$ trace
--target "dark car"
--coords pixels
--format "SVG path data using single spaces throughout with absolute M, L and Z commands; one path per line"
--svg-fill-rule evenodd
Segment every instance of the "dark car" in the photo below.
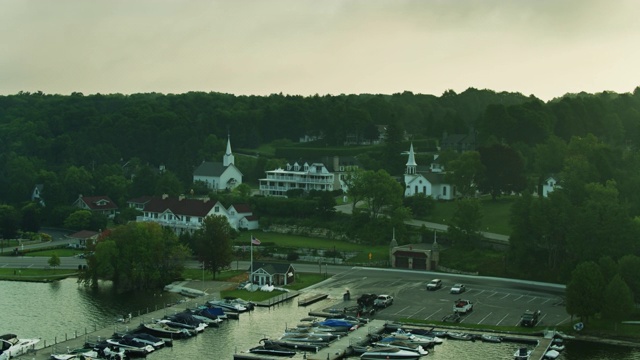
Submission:
M 520 325 L 526 327 L 532 327 L 536 326 L 539 321 L 540 315 L 541 314 L 540 310 L 532 311 L 529 310 L 525 311 L 521 318 Z

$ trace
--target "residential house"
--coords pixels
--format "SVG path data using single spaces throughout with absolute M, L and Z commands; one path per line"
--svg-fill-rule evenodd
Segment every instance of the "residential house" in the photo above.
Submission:
M 227 146 L 222 163 L 214 162 L 209 162 L 203 161 L 195 170 L 193 174 L 193 182 L 201 181 L 207 184 L 208 188 L 218 191 L 231 190 L 242 183 L 242 174 L 238 168 L 234 165 L 234 156 L 231 151 L 230 138 L 228 138 Z
M 440 151 L 451 150 L 457 152 L 472 151 L 476 149 L 477 143 L 477 139 L 475 129 L 471 128 L 468 134 L 449 134 L 446 132 L 443 133 L 442 139 L 440 143 Z
M 81 193 L 77 200 L 73 204 L 73 206 L 83 209 L 89 210 L 95 213 L 99 213 L 108 217 L 109 218 L 113 218 L 116 214 L 118 207 L 108 196 L 96 196 L 84 197 Z
M 548 197 L 550 193 L 557 189 L 562 188 L 559 184 L 559 178 L 555 175 L 550 175 L 550 176 L 546 178 L 542 185 L 542 197 Z
M 91 231 L 87 230 L 84 230 L 71 234 L 67 236 L 71 241 L 69 242 L 69 246 L 75 248 L 85 248 L 90 245 L 95 244 L 100 234 L 99 232 Z
M 359 162 L 356 157 L 350 156 L 335 156 L 331 157 L 327 157 L 323 158 L 323 163 L 330 164 L 331 167 L 330 170 L 334 175 L 334 180 L 333 189 L 341 189 L 345 194 L 348 190 L 348 187 L 345 182 L 345 178 L 349 173 L 358 169 L 361 167 Z
M 258 219 L 253 215 L 249 206 L 245 204 L 235 204 L 226 209 L 219 201 L 212 201 L 208 198 L 198 199 L 188 199 L 183 196 L 177 197 L 170 197 L 166 194 L 161 197 L 153 197 L 148 201 L 143 204 L 143 209 L 138 208 L 142 204 L 140 198 L 128 201 L 129 207 L 134 207 L 143 212 L 143 215 L 137 217 L 135 221 L 148 221 L 155 222 L 163 226 L 168 227 L 178 234 L 185 232 L 190 232 L 192 233 L 201 228 L 204 218 L 211 215 L 225 216 L 233 229 L 257 229 L 259 226 Z
M 44 186 L 44 184 L 36 184 L 32 192 L 31 199 L 31 201 L 38 202 L 41 206 L 45 207 L 45 202 L 43 198 L 42 197 L 42 193 Z
M 260 195 L 286 197 L 287 190 L 292 190 L 299 189 L 308 192 L 312 190 L 327 191 L 333 191 L 334 187 L 334 174 L 330 173 L 323 163 L 301 163 L 295 162 L 292 164 L 288 162 L 285 168 L 279 168 L 274 170 L 266 171 L 266 178 L 259 179 L 259 189 Z
M 406 165 L 406 170 L 404 176 L 405 189 L 404 194 L 407 197 L 421 193 L 436 199 L 445 200 L 449 200 L 453 199 L 457 196 L 455 187 L 447 182 L 445 178 L 445 173 L 441 172 L 432 172 L 430 167 L 419 167 L 416 162 L 413 144 L 411 144 Z
M 279 286 L 291 284 L 295 282 L 295 270 L 292 264 L 261 262 L 255 262 L 254 260 L 252 269 L 254 270 L 250 273 L 250 281 L 254 284 L 262 286 L 263 285 L 270 285 Z

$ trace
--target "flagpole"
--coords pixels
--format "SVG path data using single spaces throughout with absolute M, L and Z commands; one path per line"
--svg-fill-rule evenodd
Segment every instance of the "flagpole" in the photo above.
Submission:
M 253 283 L 253 278 L 252 280 L 253 272 L 253 240 L 252 242 L 253 237 L 254 236 L 250 235 L 250 252 L 251 256 L 250 261 L 250 270 L 249 281 L 252 287 Z

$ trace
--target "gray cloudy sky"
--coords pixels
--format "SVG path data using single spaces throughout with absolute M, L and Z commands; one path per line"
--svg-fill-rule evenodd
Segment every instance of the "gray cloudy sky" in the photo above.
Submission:
M 0 94 L 12 94 L 22 91 L 68 94 L 75 91 L 87 94 L 152 92 L 171 93 L 198 91 L 264 95 L 281 92 L 287 94 L 393 93 L 405 91 L 438 95 L 450 88 L 458 92 L 470 87 L 519 92 L 546 100 L 571 92 L 631 91 L 640 84 L 640 0 L 265 0 L 193 1 L 179 0 L 1 0 L 0 5 Z

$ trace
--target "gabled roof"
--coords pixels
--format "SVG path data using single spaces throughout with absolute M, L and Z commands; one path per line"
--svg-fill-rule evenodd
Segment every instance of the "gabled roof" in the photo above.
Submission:
M 80 197 L 79 200 L 85 203 L 89 209 L 93 211 L 96 210 L 115 210 L 119 207 L 107 196 L 91 196 L 89 197 Z
M 251 209 L 250 205 L 246 204 L 232 204 L 231 206 L 239 213 L 252 213 L 252 209 Z
M 280 263 L 258 262 L 253 262 L 253 272 L 259 269 L 263 269 L 265 271 L 270 274 L 283 274 L 289 271 L 293 264 Z
M 217 177 L 221 176 L 227 168 L 222 163 L 218 162 L 202 162 L 195 170 L 193 174 L 194 176 Z
M 70 235 L 69 236 L 69 237 L 79 239 L 88 239 L 93 237 L 99 235 L 99 233 L 94 231 L 84 230 L 77 232 Z
M 153 200 L 153 196 L 142 196 L 140 197 L 128 200 L 127 203 L 140 204 L 144 204 L 148 203 L 152 198 Z
M 209 200 L 191 199 L 180 199 L 176 197 L 168 197 L 164 199 L 159 197 L 153 197 L 145 206 L 145 212 L 163 213 L 169 209 L 173 214 L 178 215 L 195 216 L 204 217 L 209 214 L 209 213 L 214 206 L 220 203 Z

